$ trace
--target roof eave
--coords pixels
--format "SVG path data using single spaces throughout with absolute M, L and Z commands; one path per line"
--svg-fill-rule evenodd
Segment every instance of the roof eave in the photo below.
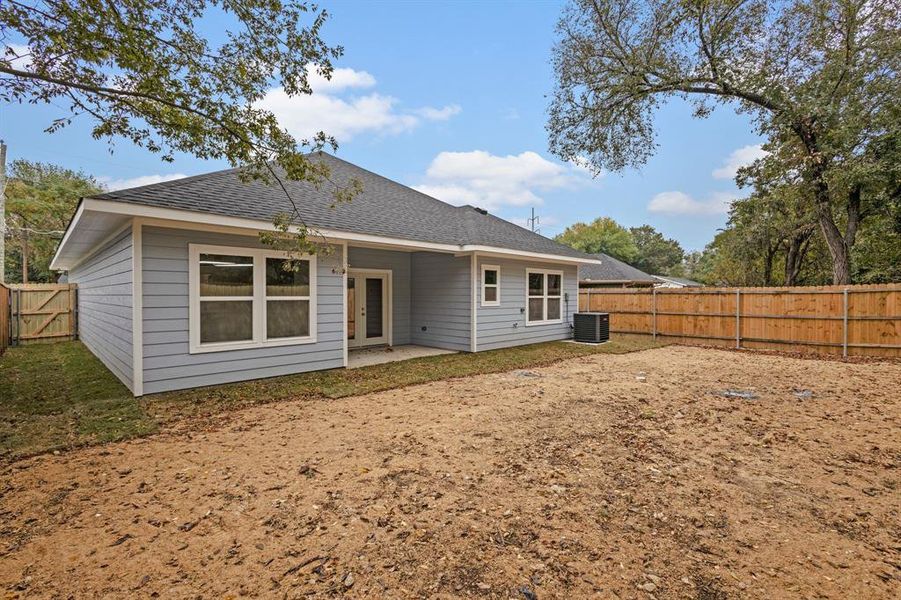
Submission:
M 140 219 L 163 225 L 167 222 L 188 224 L 197 229 L 215 227 L 256 232 L 277 230 L 273 222 L 264 220 L 220 215 L 204 212 L 148 206 L 140 204 L 88 197 L 82 199 L 51 262 L 51 268 L 56 270 L 67 269 L 72 265 L 62 265 L 58 259 L 85 211 L 92 211 L 116 214 Z M 603 264 L 600 260 L 594 258 L 552 254 L 473 244 L 448 244 L 321 228 L 315 228 L 315 232 L 323 236 L 326 241 L 371 243 L 451 253 L 480 253 L 524 257 L 547 261 L 577 264 Z

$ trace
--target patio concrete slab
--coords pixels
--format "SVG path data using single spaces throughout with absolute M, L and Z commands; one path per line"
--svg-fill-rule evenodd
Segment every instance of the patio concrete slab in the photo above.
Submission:
M 415 345 L 403 345 L 399 346 L 388 347 L 384 346 L 369 348 L 350 350 L 348 358 L 348 365 L 350 369 L 416 358 L 457 353 L 455 351 Z

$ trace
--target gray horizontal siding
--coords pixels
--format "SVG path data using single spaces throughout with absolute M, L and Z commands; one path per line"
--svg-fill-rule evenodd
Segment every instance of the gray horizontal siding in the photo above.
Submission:
M 99 358 L 128 388 L 133 390 L 133 333 L 132 320 L 133 266 L 132 233 L 130 227 L 69 272 L 69 281 L 78 285 L 78 332 L 81 340 L 89 350 Z
M 481 284 L 477 289 L 477 350 L 481 351 L 526 344 L 567 339 L 572 337 L 571 329 L 572 315 L 577 309 L 578 293 L 577 266 L 555 265 L 525 261 L 488 258 L 478 258 L 478 272 L 480 278 L 482 264 L 495 265 L 500 266 L 500 287 L 501 301 L 500 306 L 481 306 Z M 526 326 L 526 268 L 555 270 L 563 272 L 563 291 L 569 295 L 568 303 L 564 297 L 562 304 L 563 324 Z
M 411 341 L 415 344 L 464 351 L 470 351 L 471 317 L 470 256 L 458 257 L 446 254 L 418 252 L 411 255 L 412 267 L 411 298 L 412 302 L 411 325 Z
M 340 250 L 317 258 L 317 338 L 316 343 L 193 354 L 189 351 L 188 243 L 207 244 L 252 248 L 266 248 L 254 237 L 153 227 L 145 227 L 143 233 L 143 350 L 144 392 L 150 393 L 283 375 L 343 366 L 343 280 L 340 270 L 343 259 Z
M 398 345 L 411 343 L 410 321 L 411 311 L 411 253 L 359 247 L 348 248 L 349 268 L 366 269 L 387 269 L 392 271 L 392 296 L 393 344 Z

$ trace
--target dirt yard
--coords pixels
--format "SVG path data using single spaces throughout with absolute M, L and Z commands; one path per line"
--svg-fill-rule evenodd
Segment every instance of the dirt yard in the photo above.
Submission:
M 588 356 L 532 371 L 478 376 L 333 401 L 286 402 L 230 413 L 197 429 L 186 426 L 148 438 L 15 462 L 0 471 L 0 587 L 8 597 L 144 597 L 181 598 L 337 596 L 387 598 L 477 597 L 508 598 L 896 598 L 901 596 L 901 364 L 819 361 L 683 347 L 670 347 L 623 355 Z

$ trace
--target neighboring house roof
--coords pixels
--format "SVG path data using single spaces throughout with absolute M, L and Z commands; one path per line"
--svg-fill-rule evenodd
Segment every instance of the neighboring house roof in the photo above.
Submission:
M 704 284 L 688 279 L 684 278 L 665 276 L 653 275 L 652 277 L 658 282 L 666 284 L 670 284 L 676 287 L 704 287 Z
M 284 180 L 284 185 L 297 205 L 305 222 L 309 227 L 445 244 L 486 246 L 591 260 L 592 257 L 470 206 L 456 207 L 325 153 L 316 153 L 310 159 L 324 162 L 330 170 L 330 179 L 334 182 L 317 186 L 310 182 Z M 230 169 L 191 177 L 97 195 L 94 199 L 200 212 L 225 216 L 272 221 L 278 214 L 291 214 L 292 206 L 282 189 L 277 185 L 255 180 L 242 182 L 239 169 Z M 362 182 L 363 191 L 351 201 L 334 206 L 334 184 L 346 186 L 353 177 Z
M 598 283 L 602 282 L 621 283 L 631 282 L 653 284 L 655 281 L 652 275 L 646 273 L 606 254 L 601 253 L 592 256 L 601 260 L 601 264 L 587 264 L 579 266 L 579 281 L 586 283 Z

